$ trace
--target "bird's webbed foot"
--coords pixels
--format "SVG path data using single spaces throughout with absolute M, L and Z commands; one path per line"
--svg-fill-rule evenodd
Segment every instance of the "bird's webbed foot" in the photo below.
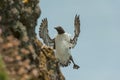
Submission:
M 81 67 L 75 64 L 73 65 L 73 69 L 77 69 Z
M 77 69 L 81 67 L 80 66 L 76 65 L 72 57 L 73 56 L 70 56 L 70 59 L 73 63 L 73 69 Z

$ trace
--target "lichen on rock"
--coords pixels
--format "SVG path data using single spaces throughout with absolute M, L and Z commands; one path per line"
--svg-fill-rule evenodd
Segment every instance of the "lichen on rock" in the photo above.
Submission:
M 57 63 L 56 60 L 53 49 L 47 46 L 43 45 L 43 43 L 36 37 L 35 28 L 37 24 L 37 20 L 39 17 L 41 13 L 40 7 L 38 6 L 39 0 L 0 0 L 0 62 L 2 61 L 3 62 L 2 65 L 0 64 L 0 76 L 4 74 L 1 74 L 2 69 L 1 67 L 5 65 L 4 69 L 3 70 L 5 71 L 5 76 L 2 80 L 65 80 L 64 76 L 63 76 Z

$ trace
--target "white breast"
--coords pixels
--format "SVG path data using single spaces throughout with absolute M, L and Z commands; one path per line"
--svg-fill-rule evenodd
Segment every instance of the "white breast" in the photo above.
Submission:
M 57 57 L 60 61 L 60 63 L 65 64 L 66 64 L 70 57 L 71 53 L 69 47 L 70 42 L 70 38 L 68 34 L 64 33 L 65 34 L 57 35 L 55 39 L 56 53 L 56 59 Z

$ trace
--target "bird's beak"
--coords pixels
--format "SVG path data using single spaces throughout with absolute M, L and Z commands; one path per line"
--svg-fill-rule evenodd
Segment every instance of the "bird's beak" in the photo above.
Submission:
M 55 27 L 53 28 L 57 30 L 57 27 Z

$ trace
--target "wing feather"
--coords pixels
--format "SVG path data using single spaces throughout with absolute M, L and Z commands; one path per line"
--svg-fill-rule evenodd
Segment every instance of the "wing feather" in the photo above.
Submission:
M 72 40 L 71 38 L 71 43 L 75 45 L 74 46 L 73 49 L 77 43 L 78 38 L 80 33 L 80 20 L 78 15 L 76 15 L 75 18 L 74 22 L 74 26 L 75 30 L 74 31 L 74 36 Z
M 49 46 L 54 47 L 54 39 L 51 39 L 49 35 L 48 27 L 48 23 L 47 18 L 46 18 L 42 20 L 39 30 L 39 34 L 40 38 L 42 38 L 44 43 Z

